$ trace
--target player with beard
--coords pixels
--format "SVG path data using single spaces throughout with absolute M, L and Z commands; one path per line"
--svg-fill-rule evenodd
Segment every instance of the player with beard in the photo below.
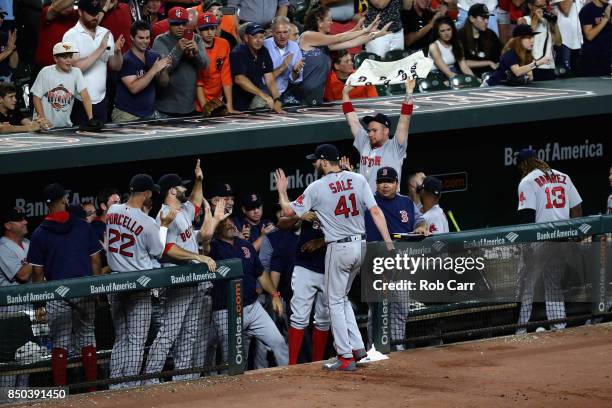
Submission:
M 198 234 L 193 231 L 193 221 L 197 216 L 203 201 L 202 186 L 203 174 L 198 160 L 195 169 L 195 182 L 190 196 L 187 198 L 185 185 L 191 182 L 182 180 L 177 174 L 167 174 L 161 177 L 159 183 L 164 203 L 158 215 L 158 221 L 173 210 L 177 212 L 176 219 L 169 225 L 162 267 L 167 267 L 186 263 L 191 261 L 206 264 L 209 270 L 214 272 L 216 268 L 215 262 L 207 256 L 199 254 Z M 198 318 L 193 314 L 198 304 L 196 299 L 197 285 L 170 287 L 165 289 L 163 295 L 165 299 L 163 321 L 156 338 L 150 348 L 145 371 L 148 374 L 162 371 L 168 352 L 173 348 L 174 366 L 175 370 L 191 368 Z M 157 382 L 157 379 L 145 380 L 145 384 Z

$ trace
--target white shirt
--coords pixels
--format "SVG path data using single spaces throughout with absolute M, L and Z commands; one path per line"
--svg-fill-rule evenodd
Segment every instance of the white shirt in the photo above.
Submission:
M 536 223 L 566 220 L 570 218 L 570 209 L 578 205 L 582 202 L 581 198 L 570 178 L 565 174 L 558 171 L 554 170 L 547 174 L 538 169 L 536 169 L 524 177 L 519 184 L 518 189 L 518 195 L 519 199 L 518 210 L 531 209 L 536 210 Z
M 544 19 L 540 19 L 536 27 L 535 31 L 539 32 L 540 34 L 534 36 L 534 44 L 532 52 L 534 59 L 540 59 L 546 56 L 549 57 L 551 62 L 547 64 L 538 65 L 538 68 L 545 69 L 555 69 L 553 50 L 553 35 L 550 28 L 550 24 Z M 531 17 L 527 15 L 523 17 L 526 21 L 526 24 L 531 25 Z
M 111 47 L 103 53 L 99 59 L 94 62 L 87 71 L 83 71 L 86 87 L 91 98 L 93 104 L 99 103 L 104 99 L 106 91 L 107 63 L 110 58 L 114 53 L 114 39 L 111 32 L 108 39 L 107 47 Z M 76 25 L 65 33 L 63 37 L 63 42 L 72 42 L 80 52 L 74 56 L 81 59 L 90 55 L 98 48 L 104 36 L 109 30 L 103 27 L 97 26 L 94 39 L 79 21 Z M 75 95 L 80 101 L 81 99 L 80 95 Z
M 557 12 L 558 19 L 557 23 L 562 39 L 562 44 L 571 49 L 574 50 L 580 49 L 583 42 L 583 37 L 582 30 L 579 19 L 579 12 L 586 2 L 585 0 L 574 0 L 571 6 L 569 14 L 566 17 L 560 9 L 558 2 L 553 5 Z
M 440 40 L 436 40 L 435 43 L 440 53 L 441 58 L 444 62 L 449 68 L 456 63 L 455 57 L 453 53 L 453 50 L 452 45 L 448 47 L 443 44 Z M 436 67 L 439 71 L 439 67 L 436 66 Z M 435 60 L 434 63 L 435 65 Z
M 449 229 L 448 221 L 444 212 L 438 204 L 437 204 L 423 214 L 423 216 L 429 226 L 429 232 L 433 234 L 433 235 L 437 234 L 448 233 Z

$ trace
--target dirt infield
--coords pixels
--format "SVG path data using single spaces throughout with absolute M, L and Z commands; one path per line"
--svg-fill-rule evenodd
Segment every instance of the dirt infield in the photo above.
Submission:
M 411 406 L 442 407 L 515 407 L 519 406 L 558 407 L 612 407 L 612 323 L 594 326 L 580 327 L 554 333 L 550 332 L 508 337 L 393 353 L 388 360 L 369 364 L 355 373 L 327 373 L 322 371 L 320 363 L 287 368 L 263 370 L 234 377 L 218 377 L 191 382 L 162 384 L 158 386 L 114 392 L 104 392 L 72 397 L 65 401 L 43 405 L 47 407 L 89 407 L 106 408 L 129 407 L 139 408 L 158 407 L 264 407 L 268 408 L 289 407 L 321 408 L 334 407 L 406 407 Z

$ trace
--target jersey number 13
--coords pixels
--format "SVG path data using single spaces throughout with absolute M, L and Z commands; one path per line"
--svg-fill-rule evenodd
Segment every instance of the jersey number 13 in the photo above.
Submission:
M 564 187 L 560 186 L 557 186 L 552 188 L 548 187 L 545 190 L 547 202 L 546 207 L 547 209 L 556 208 L 565 208 L 566 200 Z

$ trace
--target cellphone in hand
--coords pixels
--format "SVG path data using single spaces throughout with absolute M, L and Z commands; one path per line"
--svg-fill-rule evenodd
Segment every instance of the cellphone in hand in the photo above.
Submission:
M 231 6 L 227 6 L 225 7 L 221 7 L 221 13 L 224 15 L 235 15 L 237 10 L 236 7 Z
M 186 28 L 184 31 L 183 38 L 187 39 L 188 40 L 193 40 L 194 31 L 195 30 Z

